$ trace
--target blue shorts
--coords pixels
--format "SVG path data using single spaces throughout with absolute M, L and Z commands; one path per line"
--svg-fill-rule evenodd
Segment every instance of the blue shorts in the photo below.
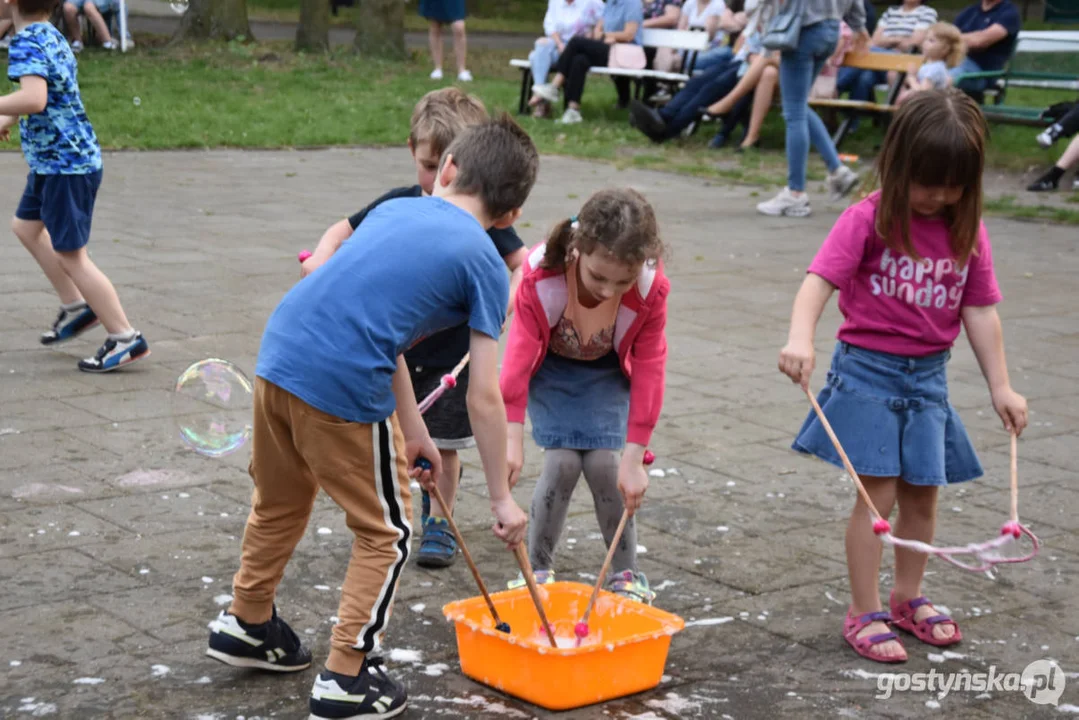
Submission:
M 102 178 L 102 170 L 87 174 L 69 175 L 44 175 L 31 172 L 28 176 L 26 187 L 15 214 L 17 218 L 28 221 L 42 221 L 50 234 L 53 248 L 56 252 L 71 252 L 81 249 L 88 243 L 95 200 Z
M 981 476 L 983 472 L 974 448 L 957 413 L 948 401 L 946 367 L 950 355 L 948 351 L 921 358 L 906 357 L 867 350 L 840 341 L 836 347 L 826 385 L 819 396 L 819 403 L 859 475 L 882 477 L 899 477 L 912 485 L 937 486 L 970 480 Z M 795 450 L 814 455 L 839 467 L 842 462 L 815 413 L 811 411 L 793 444 Z

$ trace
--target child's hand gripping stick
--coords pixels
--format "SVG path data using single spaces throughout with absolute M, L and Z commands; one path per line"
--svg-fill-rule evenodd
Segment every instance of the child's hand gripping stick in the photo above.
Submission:
M 463 555 L 481 592 L 484 597 L 495 623 L 498 631 L 509 634 L 511 630 L 510 626 L 500 618 L 491 598 L 460 532 L 451 514 L 447 510 L 447 521 L 461 549 Z M 447 506 L 437 486 L 433 485 L 430 492 L 436 501 L 446 510 Z M 416 462 L 416 466 L 424 470 L 430 471 L 432 467 L 431 463 L 425 458 L 419 457 Z
M 607 574 L 615 551 L 619 544 L 626 525 L 630 516 L 630 511 L 625 509 L 611 543 L 582 620 L 575 625 L 574 631 L 577 638 L 576 646 L 580 647 L 582 642 L 589 634 L 589 628 L 588 621 L 602 585 Z M 651 451 L 645 451 L 643 458 L 643 465 L 648 466 L 654 463 L 655 457 Z

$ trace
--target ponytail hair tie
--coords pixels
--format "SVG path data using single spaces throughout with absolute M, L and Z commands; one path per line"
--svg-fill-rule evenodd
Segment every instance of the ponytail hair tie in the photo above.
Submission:
M 576 215 L 570 217 L 570 221 L 571 229 L 575 230 L 579 228 L 579 223 L 578 219 Z

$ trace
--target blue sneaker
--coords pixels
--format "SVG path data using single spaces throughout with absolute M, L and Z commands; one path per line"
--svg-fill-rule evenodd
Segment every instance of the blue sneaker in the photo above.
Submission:
M 70 310 L 61 309 L 51 329 L 41 335 L 40 341 L 44 346 L 63 342 L 72 339 L 99 324 L 99 320 L 94 312 L 88 305 L 84 304 L 81 308 Z
M 423 523 L 423 534 L 420 547 L 415 560 L 419 566 L 427 568 L 442 568 L 450 566 L 455 562 L 457 553 L 457 543 L 447 520 L 439 517 L 428 517 Z
M 422 490 L 422 496 L 421 503 L 422 507 L 421 516 L 421 526 L 426 526 L 428 520 L 430 516 L 431 502 L 430 495 L 426 490 Z
M 110 337 L 105 342 L 94 357 L 80 360 L 78 364 L 79 369 L 86 372 L 99 373 L 109 372 L 146 357 L 151 354 L 147 343 L 141 333 L 136 332 L 134 336 L 127 340 L 117 340 Z
M 278 672 L 295 672 L 308 668 L 311 663 L 311 652 L 302 645 L 297 635 L 277 614 L 275 607 L 270 621 L 257 625 L 245 623 L 224 610 L 209 624 L 210 632 L 207 656 L 234 667 L 254 668 Z

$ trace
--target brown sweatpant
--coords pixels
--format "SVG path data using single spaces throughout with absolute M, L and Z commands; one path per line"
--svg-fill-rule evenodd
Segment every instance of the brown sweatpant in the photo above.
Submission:
M 252 504 L 243 539 L 241 567 L 233 580 L 234 598 L 228 611 L 247 623 L 263 623 L 272 617 L 275 591 L 293 551 L 304 534 L 317 493 L 320 487 L 345 511 L 348 527 L 356 534 L 345 578 L 327 668 L 346 675 L 358 675 L 365 655 L 378 646 L 389 617 L 398 580 L 409 554 L 411 534 L 411 500 L 403 437 L 395 416 L 375 424 L 352 423 L 317 410 L 274 384 L 257 377 L 255 386 L 252 459 L 249 471 L 254 482 Z

